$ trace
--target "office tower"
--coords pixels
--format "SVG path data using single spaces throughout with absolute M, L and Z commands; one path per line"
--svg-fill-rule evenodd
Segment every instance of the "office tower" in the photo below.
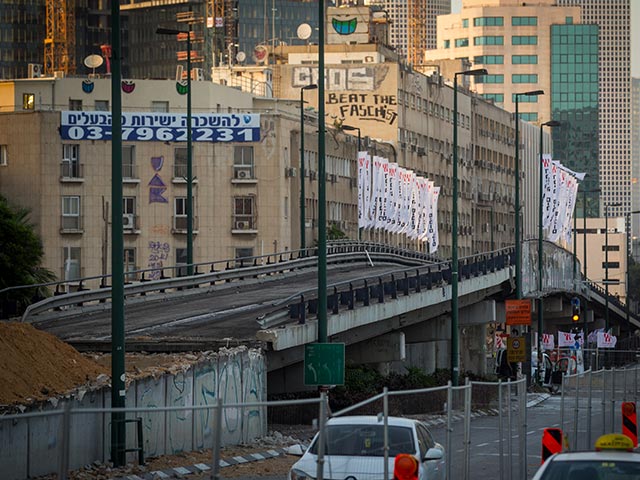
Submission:
M 387 12 L 391 21 L 390 34 L 390 45 L 394 47 L 398 54 L 407 58 L 409 62 L 415 65 L 424 64 L 425 51 L 437 48 L 437 16 L 449 14 L 451 10 L 451 0 L 374 0 L 368 3 L 378 7 Z
M 640 184 L 638 181 L 640 178 L 640 78 L 632 78 L 631 95 L 632 100 L 631 105 L 631 117 L 632 139 L 631 145 L 632 151 L 632 180 L 631 184 L 632 192 L 632 203 L 634 211 L 640 209 Z M 632 221 L 632 253 L 636 262 L 640 260 L 640 251 L 637 247 L 640 243 L 640 223 L 637 218 Z
M 44 51 L 45 23 L 41 21 L 45 15 L 45 0 L 24 0 L 20 2 L 2 2 L 0 9 L 0 79 L 25 78 L 36 69 L 36 74 L 40 72 L 43 65 Z M 37 65 L 37 67 L 31 67 L 31 72 L 28 64 Z

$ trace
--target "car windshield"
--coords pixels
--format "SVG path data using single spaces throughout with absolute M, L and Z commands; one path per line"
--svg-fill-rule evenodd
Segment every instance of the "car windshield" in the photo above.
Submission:
M 384 446 L 383 425 L 329 425 L 326 430 L 325 455 L 346 456 L 384 456 Z M 415 444 L 412 429 L 407 427 L 388 426 L 389 456 L 395 456 L 401 453 L 415 454 Z M 317 454 L 317 439 L 310 448 L 311 453 Z
M 542 480 L 640 480 L 640 463 L 636 462 L 591 460 L 583 461 L 556 461 L 551 463 L 545 471 Z

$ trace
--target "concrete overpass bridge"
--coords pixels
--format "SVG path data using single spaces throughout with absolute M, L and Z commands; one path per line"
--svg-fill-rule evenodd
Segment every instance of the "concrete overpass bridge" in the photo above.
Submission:
M 191 277 L 178 277 L 130 284 L 125 287 L 127 348 L 154 351 L 209 349 L 219 346 L 242 343 L 262 346 L 268 351 L 269 391 L 273 393 L 300 388 L 304 345 L 317 339 L 317 280 L 316 259 L 311 252 L 284 252 L 280 254 L 217 264 Z M 385 364 L 404 361 L 427 369 L 448 368 L 450 360 L 451 264 L 419 253 L 372 243 L 340 242 L 328 247 L 328 335 L 332 342 L 345 342 L 347 362 Z M 514 295 L 515 270 L 513 249 L 506 249 L 461 259 L 459 271 L 459 314 L 461 369 L 481 373 L 487 370 L 486 348 L 490 325 L 505 321 L 504 300 Z M 603 289 L 574 274 L 572 253 L 549 243 L 544 246 L 542 292 L 537 291 L 537 244 L 523 245 L 523 293 L 525 297 L 545 296 L 545 333 L 572 328 L 570 298 L 579 296 L 587 307 L 588 330 L 604 326 L 605 307 L 609 307 L 609 322 L 622 334 L 629 334 L 640 326 L 638 318 L 632 315 L 627 323 L 625 306 L 612 296 L 607 300 Z M 110 350 L 110 289 L 106 287 L 55 296 L 31 306 L 22 318 L 80 348 Z

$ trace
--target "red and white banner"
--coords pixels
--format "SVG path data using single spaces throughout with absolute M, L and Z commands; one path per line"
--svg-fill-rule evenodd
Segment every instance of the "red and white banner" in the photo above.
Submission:
M 617 341 L 617 337 L 609 333 L 603 332 L 597 332 L 597 348 L 615 348 Z
M 558 346 L 561 347 L 572 347 L 574 346 L 576 341 L 575 338 L 575 334 L 573 333 L 563 332 L 559 331 L 558 334 L 559 338 L 558 339 Z
M 542 337 L 542 346 L 543 350 L 553 350 L 555 347 L 554 335 L 552 334 L 544 334 L 543 332 Z

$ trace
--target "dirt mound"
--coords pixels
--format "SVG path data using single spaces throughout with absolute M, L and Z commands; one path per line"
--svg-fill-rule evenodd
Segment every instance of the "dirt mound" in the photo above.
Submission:
M 0 395 L 0 405 L 10 405 L 20 403 L 30 403 L 63 394 L 81 385 L 94 382 L 99 374 L 109 374 L 109 370 L 95 362 L 86 358 L 74 349 L 54 336 L 36 329 L 29 324 L 10 322 L 0 322 Z

